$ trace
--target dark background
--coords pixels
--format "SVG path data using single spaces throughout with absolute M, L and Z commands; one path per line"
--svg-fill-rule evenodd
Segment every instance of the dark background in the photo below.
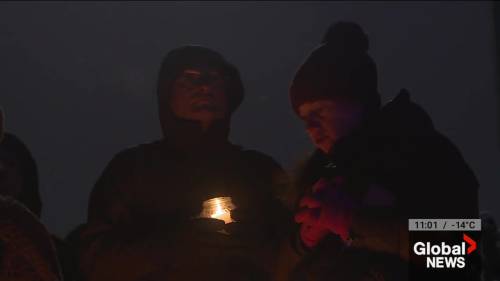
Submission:
M 354 20 L 363 26 L 371 41 L 370 52 L 378 64 L 380 89 L 385 101 L 390 100 L 402 86 L 408 88 L 413 98 L 429 112 L 438 128 L 455 142 L 477 175 L 481 184 L 480 197 L 481 209 L 490 211 L 500 220 L 500 169 L 498 97 L 496 93 L 496 60 L 493 3 L 487 2 L 365 3 L 361 2 L 323 3 L 278 2 L 268 3 L 255 2 L 235 3 L 159 2 L 143 3 L 125 2 L 91 3 L 81 2 L 0 3 L 0 103 L 6 114 L 7 128 L 25 141 L 32 151 L 39 165 L 43 204 L 43 220 L 53 232 L 62 235 L 85 220 L 88 195 L 99 174 L 113 155 L 125 147 L 153 140 L 160 136 L 154 89 L 159 62 L 168 50 L 189 43 L 202 44 L 221 52 L 240 69 L 247 93 L 245 101 L 234 117 L 231 138 L 234 142 L 269 154 L 289 169 L 312 148 L 300 122 L 289 107 L 287 88 L 296 68 L 318 43 L 329 24 L 338 20 Z

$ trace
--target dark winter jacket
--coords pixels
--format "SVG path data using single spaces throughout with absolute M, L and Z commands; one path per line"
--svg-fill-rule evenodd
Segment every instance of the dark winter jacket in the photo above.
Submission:
M 264 279 L 269 275 L 277 245 L 289 218 L 280 200 L 281 190 L 286 182 L 285 173 L 273 159 L 259 152 L 244 149 L 228 142 L 230 115 L 216 122 L 206 131 L 202 131 L 199 123 L 178 118 L 172 113 L 169 103 L 170 87 L 177 72 L 190 63 L 206 62 L 220 67 L 230 78 L 228 93 L 232 112 L 242 99 L 241 82 L 235 68 L 224 62 L 220 56 L 209 50 L 198 47 L 188 47 L 172 51 L 167 57 L 161 68 L 158 94 L 160 119 L 164 136 L 161 140 L 127 149 L 117 154 L 108 165 L 95 185 L 90 198 L 87 224 L 79 230 L 80 268 L 85 279 L 90 281 L 107 280 L 135 281 L 144 280 L 193 280 L 198 278 L 211 279 L 231 276 L 231 280 Z M 200 214 L 203 201 L 216 197 L 231 197 L 236 208 L 231 214 L 236 223 L 224 226 L 224 233 L 217 232 L 222 226 L 212 222 L 192 220 Z
M 355 212 L 350 232 L 352 240 L 350 248 L 368 252 L 373 262 L 378 263 L 384 259 L 393 264 L 400 263 L 393 257 L 399 257 L 403 260 L 408 260 L 409 252 L 408 218 L 478 218 L 478 182 L 456 147 L 445 137 L 435 129 L 430 118 L 423 109 L 411 101 L 407 91 L 402 91 L 397 97 L 368 119 L 360 129 L 336 143 L 332 155 L 326 155 L 317 150 L 305 164 L 297 182 L 298 190 L 304 194 L 310 192 L 311 186 L 321 178 L 331 179 L 337 176 L 345 177 L 348 193 L 362 203 L 367 198 L 370 187 L 380 186 L 393 197 L 394 203 L 389 207 L 363 206 Z M 332 236 L 311 252 L 304 251 L 299 239 L 295 237 L 292 245 L 306 257 L 291 259 L 296 262 L 303 261 L 301 266 L 304 271 L 304 260 L 311 265 L 310 269 L 324 261 L 324 257 L 312 262 L 310 256 L 327 256 L 344 260 L 344 255 L 338 253 L 346 250 L 340 244 L 340 239 Z M 444 236 L 433 235 L 436 240 L 442 240 Z M 362 261 L 356 267 L 362 271 Z M 325 267 L 318 272 L 325 273 Z M 365 259 L 367 266 L 370 262 Z
M 265 240 L 280 234 L 275 226 L 287 218 L 279 218 L 284 214 L 280 203 L 273 191 L 279 187 L 279 182 L 283 172 L 277 164 L 270 158 L 254 151 L 246 151 L 229 144 L 188 155 L 175 150 L 165 141 L 140 146 L 120 153 L 112 160 L 95 186 L 90 199 L 88 226 L 84 236 L 90 240 L 84 255 L 89 255 L 85 260 L 91 264 L 84 264 L 91 280 L 108 280 L 113 277 L 122 280 L 134 280 L 130 274 L 123 270 L 124 266 L 140 266 L 137 262 L 152 259 L 156 266 L 163 263 L 172 254 L 168 244 L 175 243 L 167 236 L 172 235 L 193 218 L 200 214 L 203 201 L 214 197 L 229 196 L 237 207 L 233 219 L 247 223 L 258 232 L 270 232 L 257 234 L 264 237 L 254 237 Z M 119 272 L 128 275 L 131 279 L 118 278 L 118 273 L 101 260 L 109 256 L 115 263 Z M 100 270 L 109 272 L 109 276 Z

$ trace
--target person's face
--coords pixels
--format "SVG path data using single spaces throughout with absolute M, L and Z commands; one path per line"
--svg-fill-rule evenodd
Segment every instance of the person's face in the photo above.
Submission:
M 19 169 L 19 164 L 16 160 L 15 157 L 3 149 L 0 149 L 0 195 L 14 197 L 12 198 L 17 198 L 21 192 L 23 185 L 23 181 L 21 173 Z
M 171 108 L 175 116 L 184 119 L 198 121 L 202 123 L 204 127 L 209 126 L 214 120 L 224 118 L 228 112 L 227 104 L 226 89 L 227 83 L 221 72 L 213 68 L 207 67 L 191 67 L 183 70 L 178 76 L 174 82 L 173 87 L 173 93 L 171 99 Z
M 305 123 L 307 132 L 315 146 L 325 153 L 329 153 L 332 147 L 338 139 L 348 135 L 361 123 L 363 113 L 363 109 L 360 104 L 343 100 L 335 100 L 327 99 L 303 103 L 298 109 L 300 117 Z

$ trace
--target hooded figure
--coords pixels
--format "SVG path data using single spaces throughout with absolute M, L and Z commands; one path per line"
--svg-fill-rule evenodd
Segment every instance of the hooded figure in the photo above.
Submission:
M 177 147 L 183 147 L 186 149 L 192 149 L 194 142 L 201 142 L 205 146 L 216 145 L 227 142 L 230 126 L 230 119 L 232 114 L 239 106 L 243 100 L 244 96 L 244 88 L 238 71 L 234 66 L 230 64 L 218 53 L 206 48 L 198 46 L 187 46 L 172 50 L 167 55 L 160 67 L 159 76 L 157 86 L 158 108 L 160 118 L 161 128 L 165 139 Z M 173 113 L 171 104 L 173 92 L 174 83 L 182 71 L 189 68 L 205 68 L 207 67 L 218 71 L 224 81 L 225 87 L 225 96 L 227 100 L 227 109 L 224 115 L 210 126 L 207 132 L 203 130 L 200 123 L 187 120 L 177 116 Z
M 26 206 L 40 219 L 42 206 L 39 192 L 38 183 L 38 176 L 37 167 L 31 153 L 23 142 L 15 136 L 9 133 L 5 133 L 0 143 L 0 195 L 9 196 L 14 198 Z
M 231 115 L 243 100 L 243 87 L 237 70 L 219 54 L 206 48 L 197 46 L 187 46 L 170 51 L 162 63 L 159 74 L 157 95 L 161 127 L 164 136 L 161 140 L 127 149 L 117 154 L 111 161 L 97 182 L 90 196 L 87 224 L 78 231 L 78 243 L 80 250 L 80 268 L 84 280 L 94 281 L 103 280 L 189 280 L 195 278 L 231 278 L 235 280 L 246 278 L 263 279 L 271 269 L 274 247 L 282 233 L 280 222 L 286 222 L 286 212 L 279 199 L 280 189 L 284 186 L 286 178 L 282 169 L 272 158 L 255 151 L 245 150 L 228 142 Z M 196 220 L 202 211 L 203 201 L 220 197 L 230 197 L 235 208 L 230 212 L 235 223 L 224 225 L 220 220 Z
M 28 208 L 33 215 L 40 219 L 42 210 L 42 204 L 39 191 L 39 185 L 37 165 L 31 153 L 25 144 L 17 137 L 11 133 L 5 132 L 0 142 L 0 195 L 14 199 Z M 74 270 L 74 259 L 72 251 L 69 247 L 63 240 L 52 234 L 52 239 L 57 251 L 58 258 L 61 264 L 63 274 L 66 279 L 70 280 Z
M 412 101 L 408 92 L 404 90 L 390 102 L 382 107 L 377 87 L 377 67 L 368 53 L 368 38 L 357 24 L 348 22 L 338 22 L 330 27 L 321 45 L 312 52 L 296 73 L 290 88 L 290 96 L 292 107 L 306 125 L 306 129 L 317 149 L 304 164 L 296 181 L 296 186 L 302 195 L 297 202 L 296 220 L 299 224 L 291 245 L 299 262 L 294 275 L 297 280 L 403 280 L 409 277 L 415 280 L 428 280 L 429 276 L 417 276 L 417 271 L 408 272 L 406 262 L 409 258 L 411 238 L 408 231 L 408 218 L 478 218 L 478 182 L 456 147 L 445 137 L 435 129 L 429 116 L 423 109 Z M 418 236 L 433 241 L 452 241 L 459 236 L 434 234 Z M 458 272 L 458 276 L 471 280 L 477 272 L 471 264 L 469 272 Z

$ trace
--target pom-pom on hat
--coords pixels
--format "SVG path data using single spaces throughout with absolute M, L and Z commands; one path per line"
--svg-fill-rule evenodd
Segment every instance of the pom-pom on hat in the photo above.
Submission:
M 380 107 L 380 96 L 377 89 L 377 72 L 375 63 L 368 54 L 369 40 L 360 26 L 351 22 L 339 22 L 330 26 L 323 39 L 320 46 L 313 51 L 299 68 L 292 82 L 290 89 L 290 98 L 293 109 L 298 113 L 298 109 L 304 102 L 326 99 L 344 99 L 362 103 L 368 111 L 372 111 Z

